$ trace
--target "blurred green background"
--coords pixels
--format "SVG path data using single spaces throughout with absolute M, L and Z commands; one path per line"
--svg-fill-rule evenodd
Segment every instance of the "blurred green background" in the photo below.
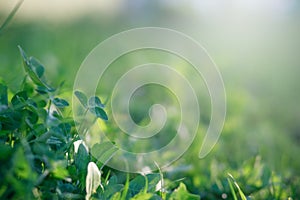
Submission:
M 227 96 L 227 116 L 223 132 L 218 143 L 208 157 L 202 160 L 196 159 L 201 138 L 197 138 L 185 156 L 177 162 L 177 166 L 186 166 L 189 168 L 178 168 L 190 176 L 196 191 L 197 183 L 201 185 L 198 179 L 205 180 L 202 176 L 208 166 L 217 166 L 222 173 L 228 169 L 236 169 L 253 157 L 259 155 L 264 162 L 273 170 L 284 177 L 300 177 L 300 162 L 298 154 L 300 153 L 300 84 L 299 80 L 300 70 L 300 2 L 295 0 L 247 0 L 243 1 L 235 0 L 224 2 L 219 0 L 189 1 L 147 0 L 120 1 L 49 1 L 25 0 L 13 20 L 0 34 L 0 76 L 8 84 L 12 91 L 16 91 L 24 75 L 17 45 L 21 45 L 27 52 L 40 60 L 46 67 L 47 79 L 57 85 L 61 81 L 66 80 L 66 90 L 71 90 L 76 73 L 82 61 L 93 48 L 100 42 L 114 34 L 136 27 L 155 26 L 169 28 L 185 33 L 203 45 L 219 68 L 224 80 Z M 2 23 L 17 1 L 0 1 L 0 23 Z M 208 110 L 203 118 L 209 119 Z M 181 178 L 178 174 L 174 177 Z

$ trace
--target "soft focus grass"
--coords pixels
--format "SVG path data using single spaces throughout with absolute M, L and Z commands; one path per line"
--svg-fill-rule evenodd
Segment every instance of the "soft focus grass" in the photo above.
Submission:
M 278 105 L 272 108 L 265 106 L 272 100 L 272 96 L 261 98 L 255 95 L 245 87 L 239 85 L 229 79 L 235 72 L 234 68 L 221 68 L 221 72 L 225 75 L 225 85 L 227 92 L 227 117 L 221 137 L 214 149 L 205 159 L 199 160 L 197 156 L 202 139 L 208 123 L 209 116 L 209 109 L 205 110 L 198 136 L 191 147 L 184 156 L 170 167 L 166 175 L 171 181 L 183 178 L 191 192 L 201 194 L 204 199 L 220 198 L 222 192 L 230 190 L 227 180 L 227 173 L 231 173 L 235 178 L 246 195 L 261 197 L 271 196 L 281 198 L 292 196 L 296 199 L 300 194 L 299 174 L 300 162 L 297 158 L 300 151 L 299 130 L 298 125 L 288 120 L 292 117 L 286 112 L 293 109 L 295 100 L 291 96 L 298 97 L 297 92 L 278 88 L 278 95 L 284 95 L 284 105 Z M 39 22 L 31 23 L 14 21 L 0 36 L 0 71 L 1 79 L 8 84 L 12 91 L 16 90 L 20 84 L 24 73 L 21 69 L 21 60 L 16 46 L 21 45 L 30 54 L 38 58 L 46 67 L 46 73 L 49 81 L 56 85 L 65 80 L 65 86 L 66 94 L 70 94 L 76 73 L 85 56 L 100 42 L 111 35 L 126 29 L 126 25 L 119 21 L 106 22 L 91 18 L 85 18 L 64 24 L 47 22 Z M 135 116 L 140 122 L 145 115 L 139 113 L 146 110 L 144 105 L 137 102 L 134 108 Z M 263 184 L 264 172 L 270 169 L 271 177 L 266 184 L 270 186 L 266 190 L 258 188 Z M 227 60 L 216 57 L 220 66 Z M 149 92 L 154 96 L 159 94 L 154 89 Z M 290 84 L 295 83 L 295 79 L 291 79 Z

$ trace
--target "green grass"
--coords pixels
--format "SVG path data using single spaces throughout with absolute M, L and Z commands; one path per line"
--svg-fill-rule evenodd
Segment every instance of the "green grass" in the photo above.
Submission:
M 209 108 L 203 111 L 203 120 L 200 126 L 199 133 L 192 145 L 183 157 L 174 163 L 167 169 L 146 175 L 122 173 L 111 169 L 98 161 L 81 144 L 76 154 L 72 143 L 79 139 L 68 103 L 72 94 L 72 85 L 76 72 L 87 53 L 99 42 L 107 37 L 124 29 L 122 24 L 99 22 L 83 19 L 79 21 L 65 24 L 38 23 L 34 24 L 15 22 L 5 29 L 0 36 L 1 83 L 0 88 L 0 142 L 1 154 L 0 199 L 33 198 L 40 199 L 84 199 L 86 194 L 85 187 L 88 162 L 95 162 L 102 171 L 101 178 L 102 187 L 98 187 L 92 198 L 97 199 L 197 199 L 219 199 L 227 197 L 227 199 L 283 199 L 297 199 L 300 195 L 300 180 L 299 175 L 300 161 L 297 157 L 300 151 L 299 142 L 287 131 L 288 127 L 279 122 L 280 116 L 275 108 L 273 111 L 258 105 L 260 101 L 248 91 L 231 83 L 226 82 L 228 109 L 226 121 L 220 140 L 211 153 L 202 160 L 198 160 L 199 147 L 203 138 L 202 133 L 207 129 Z M 142 104 L 135 102 L 132 106 L 133 118 L 142 123 L 148 120 L 145 109 L 155 101 L 158 95 L 163 100 L 170 97 L 164 97 L 154 88 L 144 88 L 152 98 Z M 23 46 L 27 54 L 34 55 L 42 62 L 46 73 L 42 74 L 39 62 L 31 61 L 37 65 L 23 71 L 22 58 L 18 51 L 17 45 Z M 110 110 L 98 106 L 102 111 L 91 113 L 100 119 L 106 120 L 106 111 L 108 116 L 107 127 L 107 134 L 116 137 L 116 125 L 110 121 Z M 51 122 L 45 123 L 51 113 L 47 109 L 53 104 L 58 110 Z M 160 191 L 155 190 L 156 185 L 163 179 L 164 189 Z M 102 91 L 100 98 L 109 96 L 109 89 Z M 149 60 L 161 59 L 154 52 Z M 171 123 L 164 131 L 171 132 L 173 128 Z M 87 98 L 81 96 L 81 102 L 87 102 Z M 66 80 L 65 84 L 60 88 L 60 82 Z M 101 88 L 111 88 L 108 83 Z M 48 86 L 58 89 L 54 92 Z M 117 67 L 128 61 L 123 60 Z M 105 148 L 102 143 L 97 148 Z M 37 87 L 42 90 L 36 91 Z

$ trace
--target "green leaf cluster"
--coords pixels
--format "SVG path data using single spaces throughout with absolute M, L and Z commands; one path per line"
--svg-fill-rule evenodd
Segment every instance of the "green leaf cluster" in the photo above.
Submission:
M 184 196 L 188 198 L 197 196 L 189 193 L 182 183 L 178 189 L 168 187 L 157 189 L 158 182 L 164 182 L 160 173 L 156 173 L 144 175 L 128 174 L 122 173 L 109 168 L 105 164 L 118 149 L 110 143 L 97 143 L 89 150 L 82 141 L 76 150 L 74 143 L 80 139 L 73 119 L 68 100 L 59 95 L 61 86 L 55 87 L 48 83 L 44 75 L 45 67 L 35 57 L 28 57 L 23 49 L 19 46 L 24 68 L 26 74 L 19 90 L 13 95 L 4 83 L 0 83 L 0 195 L 0 199 L 120 199 L 180 199 Z M 108 121 L 108 116 L 105 110 L 105 106 L 98 96 L 87 97 L 82 91 L 75 91 L 74 93 L 83 108 L 97 119 Z M 88 166 L 92 161 L 101 170 L 101 180 L 94 179 L 100 177 L 88 177 L 101 185 L 91 194 L 86 195 Z M 93 164 L 93 170 L 97 170 Z

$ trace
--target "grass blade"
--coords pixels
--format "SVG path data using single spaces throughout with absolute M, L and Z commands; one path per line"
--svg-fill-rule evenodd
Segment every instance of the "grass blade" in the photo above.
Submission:
M 236 195 L 235 192 L 235 191 L 232 184 L 230 179 L 228 178 L 227 178 L 231 192 L 234 200 L 238 200 Z
M 9 14 L 2 24 L 0 28 L 0 35 L 3 30 L 12 19 L 20 7 L 24 1 L 25 0 L 19 0 L 13 9 Z
M 236 197 L 235 191 L 232 184 L 233 183 L 238 190 L 240 196 L 242 200 L 247 200 L 246 196 L 245 195 L 234 178 L 229 172 L 228 174 L 229 178 L 227 178 L 230 188 L 231 191 L 233 196 L 234 200 L 237 200 L 237 195 Z

